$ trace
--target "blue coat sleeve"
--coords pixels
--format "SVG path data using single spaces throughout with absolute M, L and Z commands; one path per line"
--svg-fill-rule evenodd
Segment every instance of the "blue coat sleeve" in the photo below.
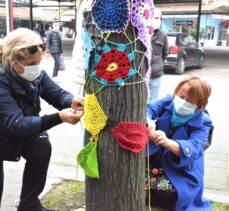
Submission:
M 170 109 L 172 100 L 173 100 L 173 96 L 169 95 L 166 96 L 166 97 L 156 101 L 154 103 L 148 104 L 147 105 L 146 111 L 147 113 L 147 117 L 152 120 L 156 120 L 160 118 L 163 114 L 165 111 Z M 157 146 L 151 141 L 149 141 L 149 145 L 146 147 L 150 149 L 146 149 L 146 156 L 150 155 L 158 151 L 161 147 L 162 146 Z M 166 126 L 164 127 L 168 127 L 168 122 L 165 123 L 167 124 L 162 123 Z M 157 128 L 158 127 L 158 123 L 156 123 Z M 161 129 L 163 128 L 159 128 L 157 129 Z
M 212 124 L 211 119 L 204 114 L 203 115 L 202 122 L 198 122 L 200 126 L 196 127 L 192 127 L 188 138 L 186 139 L 179 139 L 176 135 L 171 139 L 175 139 L 179 145 L 180 147 L 180 153 L 179 162 L 172 162 L 172 166 L 173 165 L 177 167 L 181 167 L 181 168 L 188 165 L 192 163 L 198 159 L 203 156 L 204 150 L 208 140 L 208 134 Z M 170 157 L 174 158 L 174 154 Z
M 147 104 L 146 113 L 147 111 L 147 116 L 149 119 L 153 119 L 154 120 L 158 118 L 162 115 L 165 110 L 165 107 L 168 107 L 171 103 L 173 99 L 174 98 L 170 95 L 167 95 L 167 96 L 150 104 L 150 103 Z
M 0 125 L 0 131 L 4 132 L 8 137 L 24 137 L 39 134 L 40 129 L 41 119 L 39 116 L 26 116 L 24 115 L 22 110 L 18 105 L 16 101 L 12 96 L 10 90 L 7 85 L 6 85 L 2 82 L 0 85 L 0 120 L 1 118 Z
M 59 110 L 63 110 L 61 109 L 67 108 L 71 106 L 71 102 L 74 96 L 71 93 L 64 90 L 49 77 L 45 71 L 43 71 L 43 77 L 41 81 L 41 89 L 42 87 L 41 93 L 41 97 L 47 102 L 51 105 L 58 109 Z

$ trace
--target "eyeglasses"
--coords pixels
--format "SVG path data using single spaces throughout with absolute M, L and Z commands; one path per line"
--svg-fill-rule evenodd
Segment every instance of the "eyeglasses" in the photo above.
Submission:
M 46 45 L 43 43 L 44 44 L 36 45 L 32 46 L 24 48 L 24 49 L 28 50 L 30 54 L 34 55 L 35 54 L 39 51 L 39 48 L 42 49 L 43 53 L 46 49 Z

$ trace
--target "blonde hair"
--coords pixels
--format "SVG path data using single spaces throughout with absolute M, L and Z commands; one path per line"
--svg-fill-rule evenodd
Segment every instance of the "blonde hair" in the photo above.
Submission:
M 197 102 L 197 108 L 202 109 L 200 108 L 204 109 L 206 106 L 208 102 L 208 99 L 211 93 L 211 87 L 209 83 L 207 81 L 200 78 L 196 76 L 189 76 L 185 78 L 176 86 L 176 87 L 174 91 L 174 96 L 175 96 L 183 85 L 187 83 L 190 87 L 189 92 L 190 99 L 195 99 Z
M 9 66 L 9 59 L 21 61 L 20 60 L 31 58 L 35 55 L 30 54 L 29 51 L 25 48 L 29 47 L 42 44 L 43 43 L 42 39 L 39 34 L 29 29 L 25 28 L 19 28 L 9 33 L 0 43 L 0 55 L 1 61 L 3 66 Z M 38 48 L 39 49 L 38 53 L 42 54 L 42 49 Z

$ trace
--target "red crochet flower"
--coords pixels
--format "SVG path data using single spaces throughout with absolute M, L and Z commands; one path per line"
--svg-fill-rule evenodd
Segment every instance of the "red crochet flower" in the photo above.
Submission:
M 121 52 L 114 48 L 110 48 L 112 49 L 108 52 L 107 53 L 103 53 L 99 62 L 97 63 L 96 68 L 96 76 L 97 78 L 101 78 L 108 82 L 109 83 L 115 83 L 116 80 L 120 79 L 124 79 L 129 76 L 128 75 L 129 71 L 132 67 L 132 65 L 128 57 L 128 54 L 125 52 Z

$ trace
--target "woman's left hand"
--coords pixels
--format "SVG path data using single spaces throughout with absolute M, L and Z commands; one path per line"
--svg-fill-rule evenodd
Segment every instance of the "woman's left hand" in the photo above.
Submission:
M 66 108 L 68 109 L 64 109 L 60 111 L 59 110 L 59 115 L 61 119 L 62 122 L 70 123 L 71 124 L 75 124 L 79 121 L 83 114 L 83 113 L 82 109 L 81 111 L 79 110 L 75 110 L 71 108 Z

